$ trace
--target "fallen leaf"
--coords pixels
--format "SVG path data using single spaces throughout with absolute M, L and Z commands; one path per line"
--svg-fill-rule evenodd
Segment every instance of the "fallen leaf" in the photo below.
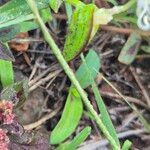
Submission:
M 27 51 L 29 46 L 29 42 L 13 42 L 15 41 L 9 43 L 10 48 L 16 51 L 23 52 Z M 28 32 L 24 32 L 26 33 L 21 33 L 16 36 L 17 39 L 24 39 L 29 37 Z

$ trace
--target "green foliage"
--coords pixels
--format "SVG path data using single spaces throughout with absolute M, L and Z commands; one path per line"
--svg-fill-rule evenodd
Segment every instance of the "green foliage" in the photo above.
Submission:
M 91 128 L 89 127 L 85 127 L 81 132 L 77 134 L 75 138 L 71 141 L 65 142 L 65 143 L 60 145 L 56 150 L 76 150 L 77 147 L 83 142 L 84 142 L 84 140 L 88 137 L 91 132 Z
M 99 73 L 100 66 L 101 68 L 99 57 L 95 51 L 91 49 L 90 49 L 85 59 L 85 62 L 83 63 L 82 64 L 76 72 L 76 76 L 78 80 L 79 81 L 82 88 L 86 88 L 90 85 L 92 85 L 94 77 L 95 78 L 97 74 L 98 71 Z M 87 69 L 88 66 L 88 71 Z M 91 78 L 92 76 L 92 80 Z
M 75 129 L 78 124 L 82 114 L 83 110 L 83 106 L 80 95 L 79 94 L 75 88 L 71 87 L 69 91 L 69 95 L 68 95 L 64 110 L 63 111 L 61 118 L 59 122 L 56 126 L 54 130 L 52 131 L 50 139 L 50 143 L 53 144 L 57 144 L 65 140 Z
M 141 41 L 141 37 L 140 35 L 136 33 L 132 33 L 123 47 L 120 54 L 118 58 L 119 61 L 123 63 L 128 65 L 132 63 L 133 62 L 135 58 L 137 53 L 138 53 Z
M 65 2 L 66 13 L 68 18 L 68 24 L 70 21 L 73 13 L 72 6 L 71 5 Z
M 95 98 L 96 101 L 100 112 L 101 118 L 109 133 L 113 138 L 118 146 L 120 147 L 119 138 L 118 140 L 117 134 L 110 118 L 105 105 L 102 98 L 101 97 L 100 92 L 99 94 L 99 90 L 97 86 L 91 73 L 92 68 L 94 70 L 95 70 L 94 66 L 90 66 L 92 67 L 90 69 L 89 66 L 83 57 L 82 58 L 83 64 L 86 71 L 87 76 L 89 77 L 89 81 L 91 82 L 92 88 Z
M 27 0 L 13 0 L 0 7 L 0 41 L 6 42 L 15 37 L 18 33 L 22 32 L 26 32 L 37 28 L 40 26 L 33 20 L 34 18 L 34 17 L 26 1 Z M 40 11 L 40 13 L 44 22 L 46 22 L 52 19 L 51 13 L 49 7 L 48 9 L 49 0 L 45 0 L 41 2 L 42 1 L 38 0 L 37 3 L 37 5 Z M 31 19 L 32 21 L 30 21 Z
M 89 41 L 90 36 L 92 29 L 92 25 L 93 19 L 92 21 L 93 15 L 93 14 L 95 6 L 92 4 L 88 4 L 90 5 L 79 6 L 77 7 L 72 16 L 71 21 L 69 25 L 68 33 L 66 39 L 63 52 L 64 57 L 66 61 L 70 61 L 78 55 L 79 55 Z
M 111 9 L 99 9 L 93 4 L 85 4 L 78 0 L 65 0 L 67 13 L 69 19 L 69 23 L 68 34 L 67 34 L 63 52 L 64 60 L 61 54 L 62 53 L 58 53 L 59 49 L 49 35 L 44 29 L 44 25 L 42 21 L 40 22 L 40 18 L 37 14 L 36 6 L 31 10 L 28 5 L 31 1 L 33 5 L 34 4 L 32 0 L 12 0 L 0 7 L 0 41 L 7 42 L 16 36 L 19 32 L 26 32 L 37 28 L 42 26 L 42 31 L 45 31 L 44 35 L 46 39 L 49 39 L 51 47 L 56 56 L 59 55 L 58 59 L 62 65 L 66 73 L 71 71 L 67 65 L 65 61 L 69 62 L 82 52 L 86 46 L 94 36 L 98 29 L 100 24 L 106 24 L 112 20 L 116 14 L 122 13 L 121 15 L 115 16 L 119 20 L 121 17 L 123 21 L 127 20 L 135 23 L 135 18 L 129 17 L 128 13 L 123 13 L 127 10 L 137 1 L 132 0 L 123 6 L 115 7 Z M 68 138 L 75 130 L 82 116 L 83 111 L 83 107 L 81 95 L 83 99 L 85 104 L 90 112 L 102 131 L 109 140 L 112 145 L 115 149 L 120 148 L 120 144 L 115 130 L 108 113 L 105 105 L 102 99 L 97 86 L 94 80 L 100 68 L 100 64 L 99 57 L 93 50 L 90 50 L 86 58 L 83 58 L 83 62 L 79 68 L 76 72 L 76 78 L 71 78 L 69 73 L 67 74 L 73 82 L 69 90 L 69 92 L 63 112 L 60 120 L 52 132 L 50 138 L 50 144 L 59 144 Z M 13 56 L 7 47 L 2 43 L 0 43 L 0 58 L 6 60 L 0 60 L 0 76 L 1 82 L 4 88 L 1 94 L 1 99 L 6 99 L 11 101 L 16 100 L 16 108 L 22 106 L 26 99 L 28 94 L 27 89 L 27 81 L 23 81 L 14 83 L 12 64 L 10 61 L 14 60 Z M 128 64 L 132 63 L 138 51 L 141 42 L 141 38 L 138 34 L 132 33 L 122 50 L 118 59 L 123 63 Z M 49 5 L 54 12 L 58 12 L 58 10 L 63 1 L 61 0 L 36 0 L 36 4 L 44 23 L 52 19 L 51 13 L 49 7 Z M 91 131 L 91 127 L 85 127 L 73 140 L 63 144 L 57 149 L 74 150 L 87 138 Z M 99 117 L 86 97 L 86 94 L 81 90 L 86 88 L 92 84 L 92 88 L 101 116 Z M 127 150 L 132 145 L 127 140 L 124 144 L 122 149 Z M 106 0 L 114 5 L 118 4 L 116 0 Z M 75 6 L 75 10 L 73 13 L 71 5 Z M 75 87 L 80 87 L 80 85 L 82 88 L 76 89 Z M 103 128 L 99 124 L 104 124 Z M 77 79 L 80 84 L 79 86 L 78 85 Z M 34 14 L 36 15 L 36 21 Z M 39 22 L 37 25 L 37 19 Z M 71 15 L 68 13 L 71 12 Z M 34 13 L 33 15 L 32 10 Z
M 123 145 L 122 148 L 122 150 L 129 150 L 131 147 L 132 143 L 128 140 L 126 140 Z
M 40 14 L 44 22 L 46 22 L 52 19 L 51 12 L 49 8 L 44 8 L 46 9 L 41 9 L 40 12 Z
M 66 139 L 69 135 L 73 133 L 79 122 L 83 111 L 82 103 L 81 98 L 78 93 L 76 89 L 72 85 L 70 88 L 68 98 L 67 96 L 67 101 L 64 108 L 63 113 L 60 120 L 52 132 L 51 136 L 50 137 L 50 143 L 53 144 L 57 144 L 61 142 Z M 92 80 L 90 80 L 91 74 L 93 78 L 95 78 L 97 74 L 97 72 L 100 68 L 100 65 L 99 58 L 95 51 L 91 50 L 90 50 L 85 59 L 85 60 L 87 64 L 90 69 L 90 78 L 88 75 L 89 71 L 87 72 L 86 66 L 85 64 L 81 64 L 81 65 L 77 71 L 76 74 L 77 79 L 79 80 L 82 87 L 83 88 L 85 88 L 92 84 Z M 94 60 L 96 61 L 91 61 Z
M 14 76 L 13 71 L 12 62 L 0 59 L 0 79 L 3 87 L 6 87 L 14 83 Z
M 24 20 L 25 22 L 25 19 L 30 18 L 27 20 L 31 20 L 29 19 L 33 18 L 32 12 L 27 3 L 26 0 L 11 0 L 11 1 L 7 3 L 1 7 L 0 8 L 0 27 L 1 29 L 3 25 L 4 27 L 4 23 L 12 25 L 14 20 L 18 19 L 20 20 Z M 36 0 L 37 6 L 39 10 L 44 8 L 48 7 L 49 0 L 43 0 L 41 3 L 41 0 L 37 0 L 37 2 Z M 11 21 L 12 23 L 12 24 L 10 23 Z
M 93 82 L 92 89 L 94 93 L 95 99 L 97 103 L 100 113 L 100 117 L 101 117 L 103 122 L 107 129 L 109 133 L 113 138 L 118 146 L 120 147 L 120 143 L 118 138 L 117 135 L 116 131 L 113 125 L 109 115 L 107 111 L 107 109 L 99 92 L 99 90 L 95 83 L 94 84 L 94 80 Z
M 52 10 L 56 13 L 57 13 L 59 8 L 61 5 L 63 1 L 61 0 L 50 0 L 49 3 Z

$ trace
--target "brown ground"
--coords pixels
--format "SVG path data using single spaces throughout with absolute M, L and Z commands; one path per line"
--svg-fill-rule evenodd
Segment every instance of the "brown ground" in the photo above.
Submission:
M 50 134 L 50 133 L 57 123 L 61 115 L 66 98 L 68 89 L 70 82 L 65 74 L 62 70 L 47 44 L 43 41 L 40 30 L 29 32 L 29 38 L 32 38 L 29 44 L 29 48 L 28 47 L 28 42 L 26 46 L 28 49 L 26 52 L 13 52 L 17 61 L 14 64 L 14 68 L 16 76 L 16 80 L 19 80 L 24 77 L 29 77 L 30 93 L 28 100 L 24 106 L 17 112 L 20 122 L 25 125 L 25 129 L 31 129 L 38 130 L 43 133 Z M 146 119 L 149 120 L 150 107 L 146 101 L 150 101 L 149 95 L 150 85 L 150 68 L 149 66 L 150 62 L 149 55 L 145 57 L 141 56 L 136 58 L 136 59 L 132 65 L 128 66 L 119 63 L 117 59 L 121 49 L 127 40 L 128 34 L 107 31 L 104 26 L 97 34 L 93 41 L 86 49 L 92 48 L 100 55 L 102 66 L 100 72 L 124 95 L 128 96 L 128 100 L 136 105 L 138 109 L 142 112 Z M 146 133 L 142 124 L 136 114 L 132 110 L 112 89 L 112 88 L 98 77 L 97 78 L 97 82 L 100 91 L 119 135 L 119 136 L 123 142 L 126 138 L 133 142 L 133 149 L 149 149 L 150 136 Z M 66 31 L 66 22 L 64 12 L 62 8 L 62 13 L 55 16 L 57 24 L 52 23 L 47 24 L 53 37 L 60 48 L 62 49 L 63 47 Z M 88 139 L 86 140 L 81 149 L 86 149 L 87 143 L 89 149 L 100 144 L 102 149 L 106 148 L 107 144 L 105 140 L 100 140 L 100 136 L 96 124 L 88 119 L 87 117 L 83 116 L 76 133 L 82 128 L 84 124 L 92 126 L 92 133 Z M 92 103 L 97 111 L 97 108 L 92 95 L 90 89 L 87 89 Z M 78 58 L 72 62 L 75 69 L 79 64 Z M 100 1 L 99 5 L 108 6 Z M 36 121 L 40 120 L 40 122 Z

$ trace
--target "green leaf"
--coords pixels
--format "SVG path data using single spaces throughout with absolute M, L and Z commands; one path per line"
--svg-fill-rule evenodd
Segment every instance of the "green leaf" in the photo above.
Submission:
M 53 10 L 56 14 L 57 13 L 59 8 L 60 8 L 61 5 L 63 1 L 61 0 L 50 0 L 49 5 L 50 3 L 50 6 Z
M 69 91 L 69 95 L 68 95 L 64 110 L 63 111 L 62 115 L 60 120 L 52 132 L 50 138 L 50 143 L 53 144 L 57 144 L 63 141 L 74 132 L 75 129 L 78 124 L 80 119 L 82 115 L 83 110 L 83 106 L 80 95 L 79 94 L 75 88 L 71 87 Z
M 25 32 L 35 29 L 39 28 L 39 26 L 35 20 L 31 20 L 33 21 L 25 21 L 18 24 L 16 25 L 19 25 L 20 29 L 20 32 Z M 40 12 L 40 14 L 42 18 L 44 21 L 45 22 L 47 22 L 52 20 L 52 16 L 49 8 L 44 8 L 46 9 L 42 9 Z M 14 26 L 16 26 L 15 24 Z
M 15 108 L 19 108 L 24 104 L 27 99 L 27 98 L 29 91 L 28 85 L 28 81 L 29 80 L 25 79 L 24 80 L 14 83 L 8 86 L 2 90 L 0 97 L 2 99 L 10 100 L 11 101 L 15 104 Z
M 141 48 L 144 52 L 149 53 L 150 53 L 150 46 L 141 46 Z
M 65 2 L 65 7 L 68 20 L 67 23 L 69 23 L 71 19 L 73 11 L 72 8 L 71 4 L 69 4 Z
M 14 22 L 10 21 L 10 25 L 9 26 L 1 28 L 0 29 L 0 41 L 5 42 L 10 41 L 12 39 L 18 34 L 22 32 L 25 32 L 38 28 L 39 26 L 36 21 L 32 20 L 33 21 L 26 21 L 16 24 L 11 25 Z M 44 8 L 46 9 L 41 9 L 40 12 L 40 14 L 42 18 L 44 21 L 45 22 L 50 21 L 52 18 L 52 16 L 49 8 Z M 2 24 L 3 26 L 5 25 L 3 24 Z M 8 23 L 6 24 L 8 25 Z
M 88 76 L 88 82 L 89 80 L 91 85 L 92 83 L 92 89 L 94 93 L 95 98 L 100 112 L 101 114 L 101 118 L 103 122 L 103 123 L 106 127 L 111 136 L 113 137 L 118 146 L 120 146 L 119 140 L 117 136 L 117 134 L 111 120 L 106 108 L 106 107 L 103 101 L 99 92 L 99 90 L 95 83 L 94 79 L 95 79 L 93 75 L 92 74 L 91 70 L 93 69 L 97 75 L 98 70 L 96 70 L 95 71 L 94 66 L 90 66 L 91 67 L 90 69 L 88 64 L 87 65 L 88 60 L 87 62 L 86 59 L 85 60 L 83 56 L 82 58 L 83 63 L 84 67 L 84 70 L 86 70 L 86 75 L 83 77 Z M 95 55 L 93 52 L 95 51 L 91 51 L 91 53 L 92 53 L 96 56 L 92 57 L 89 57 L 89 60 L 95 60 L 97 58 L 98 60 L 98 57 L 95 52 Z
M 81 98 L 80 97 L 77 91 L 71 85 L 69 92 L 63 113 L 61 118 L 57 125 L 52 132 L 51 136 L 50 137 L 51 144 L 57 144 L 61 142 L 67 138 L 70 134 L 74 132 L 75 129 L 78 124 L 81 117 L 81 112 L 83 111 Z M 85 60 L 87 64 L 90 69 L 90 72 L 93 78 L 95 78 L 100 67 L 99 57 L 98 56 L 94 50 L 90 50 L 85 59 Z M 83 89 L 84 88 L 85 88 L 92 84 L 92 80 L 90 80 L 90 78 L 87 73 L 87 69 L 85 65 L 83 64 L 81 64 L 81 65 L 77 71 L 76 74 L 76 76 L 80 83 Z M 76 92 L 77 96 L 73 96 Z M 65 132 L 65 134 L 63 133 L 62 132 Z M 77 113 L 76 114 L 76 115 L 73 114 Z M 75 116 L 75 120 L 74 118 Z M 75 92 L 72 92 L 73 91 Z M 79 106 L 80 105 L 82 106 Z M 60 132 L 61 131 L 61 134 Z
M 69 145 L 68 145 L 66 150 L 74 150 L 88 137 L 91 132 L 91 127 L 87 127 L 85 128 L 73 139 Z
M 94 50 L 90 49 L 85 59 L 85 63 L 82 63 L 78 70 L 76 72 L 76 76 L 82 88 L 86 88 L 93 83 L 93 79 L 96 77 L 97 73 L 98 71 L 99 73 L 99 70 L 101 66 L 100 67 L 100 62 L 99 57 Z M 87 69 L 88 66 L 88 71 Z
M 49 8 L 44 8 L 46 9 L 41 9 L 40 12 L 41 17 L 44 22 L 46 22 L 53 19 L 52 18 L 51 12 Z
M 91 127 L 85 127 L 72 141 L 64 143 L 65 144 L 60 145 L 57 149 L 58 150 L 76 150 L 76 149 L 80 144 L 84 142 L 87 137 L 88 137 L 91 132 Z
M 122 148 L 122 150 L 130 150 L 131 148 L 132 142 L 131 142 L 128 140 L 126 140 L 123 145 Z
M 106 107 L 104 102 L 103 101 L 103 100 L 99 92 L 99 90 L 97 86 L 94 81 L 94 78 L 93 81 L 92 89 L 94 93 L 95 98 L 100 112 L 102 121 L 103 123 L 106 127 L 108 131 L 115 141 L 118 146 L 120 146 L 120 143 L 118 138 L 117 135 L 116 131 L 113 125 L 109 115 Z
M 63 53 L 63 55 L 66 61 L 70 61 L 76 57 L 78 55 L 79 55 L 86 45 L 88 44 L 92 29 L 93 19 L 93 14 L 95 7 L 95 5 L 91 4 L 87 5 L 85 5 L 79 6 L 77 7 L 73 14 L 69 25 L 68 32 L 65 43 Z
M 4 27 L 3 25 L 4 23 L 8 23 L 10 21 L 14 21 L 12 20 L 18 19 L 18 21 L 21 20 L 25 19 L 28 15 L 32 14 L 32 12 L 27 3 L 26 0 L 11 0 L 11 1 L 0 7 L 0 28 Z M 36 3 L 39 10 L 45 8 L 49 6 L 49 0 L 37 0 Z M 16 24 L 15 22 L 14 24 Z
M 137 53 L 138 53 L 141 42 L 141 37 L 140 35 L 136 33 L 132 33 L 129 37 L 127 41 L 123 47 L 119 56 L 118 59 L 120 62 L 128 65 L 132 63 L 133 62 L 135 58 Z
M 117 1 L 115 0 L 106 0 L 116 6 L 118 5 Z
M 0 59 L 0 79 L 3 87 L 6 87 L 14 83 L 14 77 L 12 63 L 13 62 L 7 61 Z

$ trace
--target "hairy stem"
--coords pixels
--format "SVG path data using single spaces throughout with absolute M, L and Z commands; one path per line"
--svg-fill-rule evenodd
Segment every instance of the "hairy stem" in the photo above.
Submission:
M 119 147 L 118 147 L 115 141 L 112 137 L 107 130 L 106 126 L 105 126 L 95 110 L 94 111 L 93 107 L 88 99 L 86 94 L 85 92 L 80 85 L 73 72 L 70 68 L 66 61 L 65 60 L 58 47 L 55 43 L 48 31 L 48 30 L 45 25 L 39 14 L 38 10 L 34 1 L 35 0 L 26 0 L 28 4 L 33 12 L 36 18 L 43 33 L 45 39 L 47 43 L 48 43 L 52 50 L 54 54 L 58 60 L 65 72 L 78 91 L 81 96 L 84 103 L 88 109 L 94 117 L 97 124 L 104 134 L 109 141 L 112 146 L 112 147 L 114 150 L 118 150 L 121 148 Z

